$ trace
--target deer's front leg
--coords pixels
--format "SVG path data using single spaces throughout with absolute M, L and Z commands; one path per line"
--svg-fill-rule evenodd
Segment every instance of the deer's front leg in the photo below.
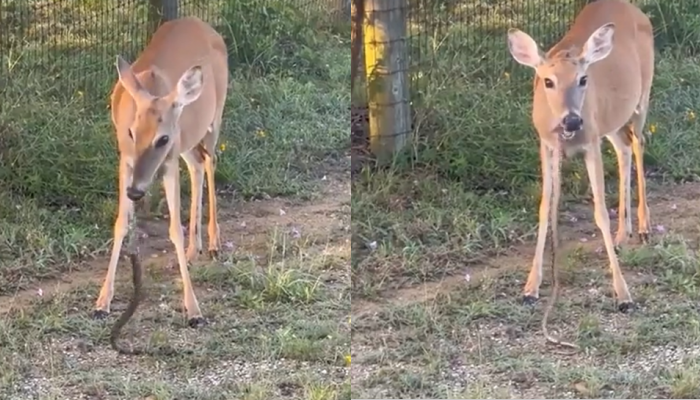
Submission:
M 553 162 L 554 152 L 546 146 L 545 142 L 540 142 L 540 152 L 542 176 L 542 193 L 539 210 L 539 223 L 537 240 L 535 254 L 527 282 L 524 288 L 523 302 L 526 304 L 533 304 L 539 297 L 539 289 L 542 279 L 542 273 L 544 253 L 549 225 L 549 217 L 552 199 L 552 195 L 554 184 L 554 173 Z
M 594 197 L 594 211 L 595 221 L 602 234 L 611 269 L 613 282 L 613 287 L 618 300 L 618 306 L 620 310 L 624 312 L 633 307 L 633 302 L 626 283 L 621 271 L 615 250 L 615 246 L 610 229 L 610 221 L 605 201 L 604 182 L 602 155 L 600 149 L 600 145 L 596 144 L 587 150 L 584 157 Z
M 174 157 L 174 160 L 167 161 L 166 170 L 163 180 L 169 211 L 170 219 L 169 236 L 175 248 L 183 285 L 184 296 L 183 301 L 187 316 L 189 325 L 195 327 L 202 325 L 205 322 L 202 316 L 193 288 L 189 273 L 184 241 L 184 235 L 182 230 L 180 208 L 180 188 L 178 163 L 178 159 Z
M 109 314 L 111 301 L 114 293 L 114 285 L 115 277 L 123 241 L 128 232 L 129 223 L 133 213 L 133 202 L 127 197 L 126 188 L 130 185 L 132 176 L 132 170 L 125 160 L 120 160 L 119 169 L 119 195 L 118 214 L 114 226 L 113 245 L 107 273 L 101 289 L 100 294 L 96 302 L 95 309 L 93 315 L 96 318 L 104 318 Z

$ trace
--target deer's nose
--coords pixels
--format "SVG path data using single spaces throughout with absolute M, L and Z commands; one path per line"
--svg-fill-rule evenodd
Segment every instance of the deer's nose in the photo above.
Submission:
M 144 197 L 145 193 L 144 191 L 131 186 L 129 187 L 128 187 L 126 191 L 127 197 L 131 200 L 135 202 L 140 200 Z
M 568 132 L 576 132 L 582 129 L 583 121 L 581 117 L 573 113 L 568 113 L 563 119 L 561 123 L 562 127 Z

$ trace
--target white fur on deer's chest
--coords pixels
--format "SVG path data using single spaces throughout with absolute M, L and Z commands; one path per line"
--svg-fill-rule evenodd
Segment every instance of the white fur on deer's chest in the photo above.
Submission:
M 567 159 L 585 151 L 590 144 L 590 143 L 583 130 L 575 133 L 570 139 L 565 139 L 561 136 L 562 128 L 557 127 L 546 135 L 540 135 L 540 138 L 550 150 L 557 151 L 564 155 Z
M 586 152 L 593 148 L 601 146 L 602 137 L 589 137 L 584 130 L 575 133 L 573 137 L 569 139 L 565 139 L 561 137 L 560 131 L 556 129 L 545 137 L 541 137 L 541 138 L 549 149 L 560 152 L 566 160 L 567 159 Z M 610 132 L 603 136 L 606 137 L 617 134 L 626 125 L 622 125 L 617 129 Z

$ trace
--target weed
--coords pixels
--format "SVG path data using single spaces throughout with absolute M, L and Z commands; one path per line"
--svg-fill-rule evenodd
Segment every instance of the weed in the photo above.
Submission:
M 35 279 L 54 276 L 106 250 L 116 208 L 116 148 L 105 100 L 116 77 L 113 65 L 113 55 L 124 50 L 104 32 L 120 32 L 133 24 L 123 13 L 129 13 L 129 4 L 112 11 L 114 18 L 81 33 L 70 30 L 55 39 L 63 41 L 50 50 L 34 50 L 43 39 L 34 29 L 43 21 L 22 21 L 30 35 L 19 41 L 7 43 L 14 51 L 3 55 L 3 67 L 7 82 L 3 87 L 4 105 L 0 113 L 2 135 L 0 181 L 4 189 L 0 200 L 0 254 L 4 260 L 15 260 L 0 272 L 0 292 L 7 293 L 25 286 Z M 250 40 L 246 54 L 271 56 L 267 49 L 249 46 L 266 44 L 278 48 L 295 36 L 295 44 L 306 48 L 304 52 L 293 51 L 291 56 L 275 55 L 278 66 L 264 71 L 240 58 L 231 63 L 232 86 L 226 106 L 216 178 L 221 193 L 234 193 L 237 199 L 257 199 L 278 196 L 311 197 L 322 175 L 318 169 L 320 165 L 342 163 L 342 153 L 348 144 L 345 111 L 350 101 L 345 89 L 348 42 L 335 33 L 313 30 L 290 10 L 297 6 L 271 1 L 253 10 L 249 1 L 246 31 L 234 33 Z M 105 10 L 94 4 L 82 10 L 66 8 L 63 15 L 79 22 Z M 324 69 L 322 74 L 302 73 L 296 68 L 302 62 Z M 58 46 L 79 44 L 83 50 L 80 57 L 75 57 Z M 63 70 L 47 73 L 36 66 L 45 66 L 48 56 Z M 283 10 L 273 18 L 266 18 L 260 11 Z M 253 27 L 267 25 L 270 29 L 258 30 L 255 37 L 250 37 Z M 91 86 L 80 87 L 89 75 Z M 184 177 L 183 192 L 186 196 L 189 188 Z M 308 34 L 298 38 L 294 35 L 302 31 Z
M 140 251 L 147 262 L 144 303 L 124 331 L 125 340 L 143 343 L 147 347 L 177 349 L 173 356 L 122 358 L 108 350 L 109 329 L 113 321 L 101 322 L 88 318 L 106 269 L 116 205 L 116 149 L 106 100 L 115 79 L 114 56 L 120 54 L 132 62 L 144 46 L 146 30 L 137 27 L 147 8 L 130 1 L 107 9 L 102 2 L 87 1 L 76 7 L 64 2 L 46 7 L 28 2 L 2 2 L 3 33 L 0 37 L 0 91 L 4 99 L 0 112 L 0 317 L 0 358 L 5 360 L 0 378 L 1 399 L 124 398 L 246 400 L 301 398 L 349 400 L 349 380 L 343 355 L 349 353 L 349 327 L 344 323 L 351 307 L 346 274 L 350 249 L 347 242 L 349 189 L 344 174 L 348 144 L 346 114 L 350 101 L 347 85 L 349 58 L 349 27 L 326 20 L 316 25 L 323 7 L 298 13 L 299 4 L 274 0 L 255 2 L 241 0 L 224 7 L 224 3 L 181 2 L 181 15 L 204 15 L 224 35 L 231 49 L 230 87 L 219 146 L 216 176 L 223 245 L 219 260 L 206 262 L 202 256 L 190 269 L 208 326 L 199 330 L 188 329 L 181 313 L 181 288 L 165 254 L 172 251 L 165 216 L 156 214 L 141 220 L 148 235 Z M 119 312 L 129 293 L 128 268 L 119 268 L 113 310 Z M 187 211 L 189 185 L 184 177 L 182 206 Z
M 700 174 L 700 148 L 694 140 L 697 123 L 699 70 L 692 44 L 697 17 L 677 4 L 667 6 L 652 0 L 640 2 L 657 27 L 656 69 L 648 122 L 649 144 L 645 153 L 655 237 L 651 244 L 642 247 L 633 241 L 620 252 L 621 267 L 640 309 L 626 317 L 615 311 L 608 264 L 590 206 L 578 204 L 587 199 L 587 175 L 579 159 L 567 163 L 563 173 L 564 195 L 559 229 L 565 256 L 561 265 L 563 290 L 549 327 L 563 338 L 575 338 L 583 352 L 568 358 L 552 352 L 538 332 L 542 311 L 551 289 L 547 259 L 540 301 L 533 309 L 520 305 L 521 293 L 533 255 L 540 187 L 538 146 L 530 115 L 532 71 L 516 64 L 508 55 L 505 37 L 507 27 L 517 27 L 531 34 L 545 50 L 561 37 L 582 2 L 559 1 L 505 2 L 437 2 L 414 11 L 431 17 L 412 20 L 411 31 L 423 36 L 413 44 L 430 63 L 411 79 L 416 131 L 412 143 L 388 168 L 377 170 L 368 165 L 357 173 L 352 188 L 353 236 L 352 291 L 360 306 L 354 308 L 352 382 L 354 395 L 363 398 L 472 398 L 609 397 L 613 398 L 691 396 L 696 394 L 695 366 L 688 362 L 697 352 L 698 321 L 695 311 L 698 297 L 697 206 L 692 200 L 700 191 L 694 182 Z M 604 157 L 609 207 L 616 208 L 617 168 L 614 151 L 605 143 Z

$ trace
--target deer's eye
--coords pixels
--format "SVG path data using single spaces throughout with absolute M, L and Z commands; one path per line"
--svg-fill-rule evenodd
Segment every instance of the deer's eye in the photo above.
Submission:
M 584 87 L 587 85 L 587 76 L 582 76 L 579 81 L 579 86 Z
M 547 89 L 550 89 L 554 88 L 554 82 L 550 79 L 549 78 L 545 78 L 544 80 L 544 84 Z

